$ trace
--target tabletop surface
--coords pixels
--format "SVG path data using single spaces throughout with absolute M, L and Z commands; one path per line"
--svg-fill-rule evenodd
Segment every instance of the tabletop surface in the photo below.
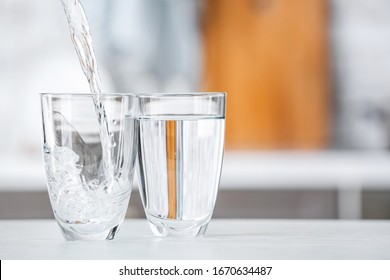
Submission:
M 289 260 L 294 259 L 318 260 L 323 259 L 390 259 L 390 221 L 334 220 L 221 220 L 213 219 L 204 238 L 158 238 L 153 236 L 146 220 L 125 220 L 114 241 L 76 241 L 68 242 L 63 239 L 58 226 L 54 220 L 0 220 L 0 259 L 100 259 L 136 259 L 140 260 L 155 259 L 264 259 L 274 260 L 283 259 Z

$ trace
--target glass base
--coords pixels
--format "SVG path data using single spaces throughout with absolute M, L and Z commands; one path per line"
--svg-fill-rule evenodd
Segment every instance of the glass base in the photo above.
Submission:
M 93 234 L 84 234 L 69 230 L 64 228 L 60 225 L 61 230 L 64 237 L 67 241 L 71 241 L 84 240 L 88 241 L 107 240 L 112 240 L 115 236 L 116 234 L 119 230 L 119 225 L 101 232 Z
M 204 236 L 208 226 L 209 219 L 205 220 L 201 222 L 191 221 L 176 220 L 158 219 L 154 217 L 147 215 L 150 228 L 154 234 L 159 237 L 200 237 Z

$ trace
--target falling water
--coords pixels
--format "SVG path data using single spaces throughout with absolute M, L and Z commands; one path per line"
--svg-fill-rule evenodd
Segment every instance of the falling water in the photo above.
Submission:
M 91 92 L 96 94 L 93 98 L 100 128 L 100 135 L 102 146 L 102 155 L 104 167 L 106 171 L 106 176 L 112 176 L 113 172 L 113 168 L 112 151 L 114 144 L 109 130 L 107 118 L 102 98 L 100 94 L 102 87 L 101 79 L 99 73 L 94 49 L 88 21 L 81 3 L 79 0 L 61 0 L 68 22 L 71 38 L 78 56 L 81 67 L 88 81 Z

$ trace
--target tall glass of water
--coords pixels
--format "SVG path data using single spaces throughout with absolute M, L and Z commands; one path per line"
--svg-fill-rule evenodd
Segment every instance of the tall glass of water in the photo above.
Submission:
M 139 170 L 140 192 L 147 219 L 154 234 L 158 236 L 180 236 L 185 237 L 202 236 L 205 232 L 212 215 L 217 195 L 223 159 L 225 127 L 225 93 L 185 93 L 181 94 L 147 94 L 138 96 L 139 106 L 139 113 L 136 119 L 139 133 L 138 164 Z
M 90 240 L 113 239 L 125 216 L 132 188 L 136 157 L 137 139 L 135 121 L 124 117 L 131 112 L 135 111 L 135 97 L 131 95 L 109 94 L 41 94 L 43 126 L 43 147 L 48 191 L 54 215 L 66 240 Z

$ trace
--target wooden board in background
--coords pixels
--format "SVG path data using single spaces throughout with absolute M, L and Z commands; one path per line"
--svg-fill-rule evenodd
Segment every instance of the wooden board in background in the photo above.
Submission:
M 231 149 L 319 149 L 327 147 L 329 141 L 331 110 L 328 38 L 328 0 L 207 0 L 205 6 L 203 24 L 205 55 L 205 76 L 204 91 L 224 91 L 228 92 L 227 105 L 227 117 L 226 148 Z

